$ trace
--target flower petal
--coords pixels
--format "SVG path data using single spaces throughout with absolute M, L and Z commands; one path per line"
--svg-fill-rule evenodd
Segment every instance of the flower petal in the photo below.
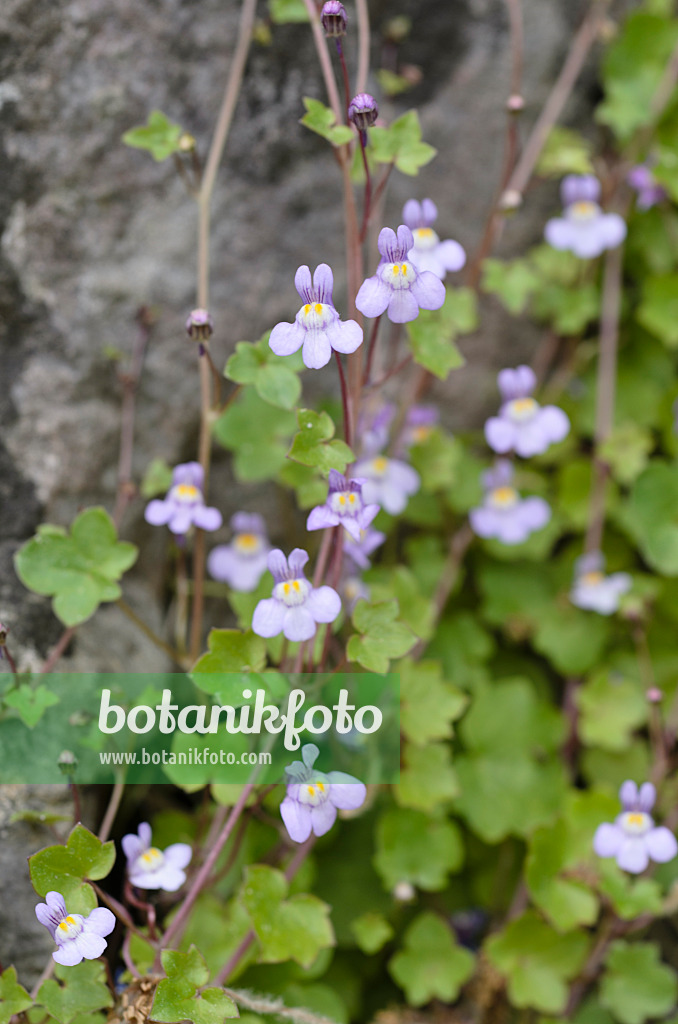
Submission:
M 339 521 L 339 517 L 329 509 L 327 505 L 320 505 L 312 509 L 308 517 L 306 525 L 306 530 L 311 531 L 332 527 L 338 525 Z
M 595 853 L 601 857 L 612 857 L 617 855 L 625 838 L 624 832 L 616 825 L 609 823 L 605 823 L 598 826 L 593 839 L 593 848 Z
M 317 329 L 307 330 L 303 346 L 302 356 L 304 363 L 307 368 L 319 369 L 327 365 L 331 357 L 332 348 L 327 331 Z
M 328 799 L 323 803 L 311 808 L 311 820 L 313 833 L 319 837 L 325 834 L 332 828 L 337 816 L 337 809 Z
M 365 785 L 357 779 L 343 772 L 335 771 L 328 773 L 328 778 L 331 784 L 329 799 L 338 809 L 353 810 L 361 807 L 365 800 L 367 791 Z
M 646 782 L 641 785 L 638 796 L 638 808 L 643 812 L 647 813 L 652 810 L 656 800 L 656 790 L 654 785 L 650 782 Z
M 269 339 L 269 346 L 274 353 L 280 356 L 286 356 L 295 353 L 301 347 L 305 340 L 306 332 L 304 328 L 295 321 L 294 323 L 281 322 L 275 325 L 271 332 Z
M 379 234 L 377 244 L 378 251 L 385 261 L 394 262 L 391 258 L 397 248 L 398 243 L 396 233 L 390 227 L 383 227 Z
M 626 780 L 621 786 L 619 792 L 619 798 L 623 808 L 628 811 L 636 809 L 639 798 L 638 788 L 635 782 L 631 780 Z
M 439 277 L 428 271 L 417 274 L 416 278 L 411 287 L 411 291 L 420 307 L 427 310 L 436 310 L 442 307 L 445 301 L 446 295 L 445 287 Z
M 196 526 L 206 531 L 214 531 L 219 529 L 224 521 L 221 512 L 216 508 L 200 505 L 193 509 L 193 521 Z
M 290 554 L 288 562 L 290 572 L 293 578 L 298 578 L 303 576 L 303 570 L 309 560 L 309 555 L 304 549 L 294 548 Z
M 649 857 L 646 842 L 646 837 L 637 837 L 625 837 L 617 856 L 617 862 L 620 868 L 634 874 L 638 874 L 645 870 L 649 861 Z
M 567 250 L 573 247 L 574 230 L 571 222 L 563 218 L 553 218 L 546 223 L 544 231 L 544 236 L 547 243 L 557 250 Z
M 107 945 L 106 941 L 101 935 L 84 931 L 74 938 L 73 943 L 79 954 L 86 959 L 92 960 L 97 958 L 102 955 Z
M 83 927 L 87 932 L 101 937 L 109 935 L 115 929 L 116 919 L 112 912 L 106 908 L 102 907 L 98 907 L 93 909 L 83 923 Z
M 52 954 L 54 961 L 59 964 L 65 966 L 74 966 L 80 963 L 84 958 L 84 954 L 80 952 L 74 940 L 69 940 L 66 944 L 59 947 L 59 949 Z
M 443 241 L 436 247 L 435 251 L 437 256 L 443 263 L 447 271 L 451 272 L 455 272 L 463 268 L 466 262 L 466 253 L 461 244 L 454 240 L 449 239 Z
M 282 631 L 286 608 L 282 603 L 273 598 L 260 600 L 254 611 L 252 622 L 252 630 L 258 635 L 265 638 L 276 636 Z
M 312 303 L 314 299 L 310 268 L 306 264 L 298 268 L 295 275 L 295 288 L 305 304 Z
M 485 424 L 484 431 L 486 440 L 489 446 L 496 452 L 501 454 L 511 451 L 515 445 L 516 437 L 516 428 L 514 423 L 507 419 L 500 417 L 491 417 Z
M 333 349 L 338 352 L 348 354 L 355 352 L 360 346 L 363 340 L 363 331 L 357 322 L 352 320 L 344 321 L 339 320 L 335 323 L 327 328 L 326 333 Z
M 311 613 L 305 605 L 300 605 L 295 607 L 285 608 L 283 619 L 283 631 L 286 638 L 293 642 L 304 641 L 310 639 L 315 635 L 316 629 L 316 623 Z
M 406 323 L 415 320 L 419 314 L 419 305 L 413 293 L 413 289 L 401 289 L 397 290 L 392 290 L 388 305 L 387 314 L 388 318 L 394 323 Z
M 373 318 L 383 314 L 389 303 L 391 296 L 391 290 L 381 279 L 377 274 L 366 279 L 361 286 L 355 300 L 356 308 L 367 317 Z
M 423 226 L 423 214 L 421 205 L 417 200 L 411 199 L 404 204 L 402 214 L 402 218 L 405 224 L 413 231 L 417 228 Z
M 316 622 L 325 623 L 333 622 L 339 614 L 341 607 L 341 600 L 337 592 L 332 588 L 328 586 L 320 586 L 322 587 L 312 589 L 306 601 L 305 606 Z
M 653 861 L 660 863 L 665 863 L 673 859 L 678 852 L 678 843 L 675 836 L 668 828 L 662 826 L 652 829 L 644 838 L 649 855 Z
M 615 248 L 625 239 L 627 232 L 627 226 L 625 221 L 619 214 L 613 213 L 609 213 L 603 215 L 600 219 L 600 226 L 601 234 L 605 241 L 606 248 Z
M 312 828 L 310 807 L 286 796 L 280 806 L 280 812 L 286 828 L 291 839 L 298 843 L 303 843 L 309 838 Z
M 181 869 L 185 868 L 190 862 L 192 858 L 192 849 L 190 845 L 185 843 L 175 843 L 166 848 L 163 852 L 165 861 L 169 863 L 174 867 Z
M 144 518 L 150 525 L 166 525 L 172 516 L 174 511 L 174 504 L 164 500 L 154 499 L 146 507 L 144 514 Z
M 171 532 L 176 535 L 183 535 L 187 533 L 191 526 L 193 517 L 192 515 L 193 509 L 189 507 L 174 505 L 172 516 L 168 523 L 168 526 Z
M 317 266 L 313 278 L 313 287 L 316 301 L 325 304 L 333 305 L 332 299 L 333 289 L 333 273 L 329 265 L 323 263 Z

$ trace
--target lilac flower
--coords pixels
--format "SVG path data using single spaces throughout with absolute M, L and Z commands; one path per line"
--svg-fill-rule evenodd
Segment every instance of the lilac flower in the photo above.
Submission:
M 356 540 L 349 534 L 345 532 L 343 546 L 344 553 L 358 568 L 363 570 L 369 568 L 371 564 L 369 557 L 386 539 L 386 534 L 373 528 L 369 528 L 361 532 L 360 538 Z
M 435 407 L 425 406 L 412 406 L 407 413 L 402 432 L 398 442 L 397 449 L 398 453 L 405 453 L 413 446 L 424 443 L 430 436 L 439 419 L 439 411 Z
M 524 365 L 514 369 L 503 369 L 498 376 L 498 384 L 503 403 L 498 416 L 490 418 L 485 425 L 485 434 L 488 445 L 496 452 L 502 454 L 513 450 L 522 457 L 530 457 L 545 452 L 550 445 L 562 441 L 567 435 L 570 428 L 569 419 L 561 409 L 555 406 L 541 407 L 531 395 L 536 385 L 536 376 L 529 367 Z
M 182 843 L 172 844 L 163 851 L 151 846 L 152 833 L 150 825 L 144 822 L 139 825 L 138 834 L 126 834 L 122 840 L 122 847 L 127 859 L 127 868 L 130 881 L 136 887 L 142 889 L 161 889 L 168 892 L 176 892 L 184 883 L 187 877 L 184 870 L 191 860 L 192 852 L 190 845 Z
M 370 595 L 369 587 L 365 584 L 359 576 L 350 575 L 345 577 L 340 584 L 340 591 L 347 614 L 352 615 L 354 609 L 359 600 L 364 600 L 369 601 Z
M 307 521 L 307 529 L 311 531 L 341 525 L 356 541 L 360 540 L 362 531 L 366 530 L 379 512 L 379 504 L 366 504 L 363 498 L 362 491 L 363 479 L 348 479 L 332 468 L 329 473 L 329 491 L 325 504 L 317 506 L 310 512 Z
M 594 611 L 602 615 L 611 615 L 618 609 L 621 596 L 629 590 L 632 584 L 630 575 L 623 572 L 615 573 L 608 576 L 604 575 L 604 559 L 600 552 L 590 552 L 578 559 L 575 565 L 575 577 L 570 599 L 573 604 L 580 608 Z
M 469 517 L 471 527 L 477 535 L 486 538 L 495 538 L 508 545 L 520 544 L 534 532 L 544 527 L 551 517 L 551 511 L 547 503 L 539 497 L 530 497 L 522 500 L 512 484 L 513 468 L 509 460 L 498 460 L 494 468 L 485 474 L 483 480 L 486 490 L 483 506 L 470 510 Z
M 347 21 L 346 11 L 342 3 L 337 0 L 326 0 L 321 11 L 321 22 L 327 38 L 338 38 L 346 35 Z
M 294 762 L 286 768 L 287 783 L 287 793 L 280 806 L 281 815 L 291 839 L 299 844 L 307 840 L 312 833 L 319 837 L 328 832 L 336 820 L 337 809 L 355 810 L 365 802 L 366 788 L 364 784 L 346 773 L 335 771 L 325 773 L 314 771 L 313 766 L 319 754 L 319 748 L 313 744 L 305 744 L 301 751 L 303 761 Z
M 650 168 L 647 164 L 641 164 L 632 168 L 627 176 L 627 183 L 637 192 L 636 205 L 639 210 L 644 211 L 649 209 L 661 202 L 667 197 L 666 190 L 657 181 Z
M 361 413 L 358 423 L 357 438 L 359 442 L 361 453 L 366 456 L 377 455 L 388 443 L 391 424 L 396 414 L 396 408 L 393 403 L 387 402 L 380 405 L 375 412 Z
M 439 237 L 432 227 L 438 216 L 438 211 L 432 200 L 424 199 L 421 204 L 412 198 L 405 203 L 402 216 L 404 222 L 412 231 L 414 244 L 408 255 L 409 260 L 420 271 L 429 271 L 435 274 L 440 280 L 444 280 L 446 273 L 460 270 L 466 262 L 466 253 L 458 242 L 451 240 L 440 241 Z
M 332 350 L 342 353 L 353 353 L 363 341 L 362 329 L 355 320 L 342 321 L 332 301 L 333 283 L 333 272 L 327 264 L 321 264 L 316 268 L 312 282 L 309 266 L 298 267 L 295 277 L 295 286 L 304 303 L 298 312 L 294 324 L 281 322 L 274 327 L 270 335 L 269 344 L 274 353 L 280 356 L 290 355 L 303 346 L 302 355 L 304 363 L 308 368 L 321 368 L 330 361 Z
M 337 592 L 327 585 L 315 589 L 304 576 L 303 569 L 309 557 L 306 551 L 296 548 L 291 553 L 288 561 L 281 550 L 275 549 L 268 554 L 268 567 L 275 581 L 271 599 L 260 600 L 255 609 L 252 622 L 253 631 L 264 638 L 273 637 L 282 632 L 289 641 L 306 641 L 315 635 L 317 623 L 329 623 L 335 620 L 341 609 L 341 601 Z
M 175 466 L 172 477 L 172 486 L 164 500 L 154 499 L 147 505 L 144 515 L 145 520 L 152 525 L 167 525 L 174 535 L 185 535 L 192 525 L 208 531 L 218 530 L 222 523 L 222 515 L 217 509 L 205 506 L 202 490 L 204 482 L 204 474 L 201 465 L 195 461 Z
M 620 868 L 634 874 L 638 874 L 645 870 L 650 860 L 660 863 L 665 863 L 673 859 L 678 851 L 678 844 L 672 832 L 667 827 L 655 827 L 653 819 L 649 813 L 655 803 L 656 795 L 655 787 L 649 782 L 644 783 L 639 789 L 633 781 L 627 780 L 621 786 L 619 796 L 623 809 L 614 824 L 604 823 L 597 827 L 593 842 L 594 852 L 601 857 L 615 857 Z
M 615 213 L 603 213 L 597 201 L 600 195 L 600 184 L 595 177 L 588 175 L 567 175 L 561 185 L 561 195 L 564 208 L 563 217 L 549 220 L 545 228 L 545 240 L 553 247 L 560 250 L 569 250 L 582 259 L 597 257 L 605 250 L 617 247 L 626 237 L 626 224 L 622 217 Z
M 86 918 L 80 914 L 68 914 L 63 896 L 59 892 L 51 891 L 45 896 L 46 902 L 38 904 L 35 910 L 38 921 L 47 928 L 59 949 L 51 955 L 57 964 L 74 967 L 84 959 L 96 959 L 101 956 L 107 945 L 104 937 L 110 934 L 115 926 L 115 917 L 107 908 L 94 908 Z
M 381 455 L 374 458 L 360 460 L 353 467 L 357 477 L 365 478 L 362 489 L 363 499 L 369 504 L 375 503 L 383 508 L 391 515 L 398 515 L 405 509 L 409 497 L 418 491 L 420 484 L 420 478 L 417 472 L 407 463 Z
M 235 535 L 232 541 L 227 545 L 219 545 L 210 552 L 207 561 L 208 570 L 214 579 L 226 583 L 234 590 L 242 592 L 251 592 L 256 588 L 267 567 L 268 554 L 271 549 L 264 520 L 260 515 L 240 512 L 231 517 L 230 525 Z
M 417 319 L 420 309 L 437 310 L 444 304 L 446 292 L 441 280 L 429 270 L 419 272 L 407 254 L 414 248 L 414 238 L 409 227 L 400 225 L 397 234 L 390 228 L 383 228 L 379 234 L 378 247 L 381 257 L 376 274 L 363 282 L 356 298 L 356 307 L 367 317 L 377 317 L 385 312 L 393 323 L 404 323 Z
M 371 94 L 361 93 L 355 96 L 350 102 L 347 113 L 348 117 L 360 132 L 364 132 L 375 124 L 379 114 L 377 102 Z

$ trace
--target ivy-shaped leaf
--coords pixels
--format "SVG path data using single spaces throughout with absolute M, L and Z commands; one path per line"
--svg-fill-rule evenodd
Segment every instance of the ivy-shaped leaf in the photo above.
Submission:
M 164 160 L 174 153 L 180 151 L 180 140 L 183 133 L 180 126 L 170 121 L 161 111 L 156 110 L 150 113 L 146 125 L 138 126 L 129 130 L 123 135 L 122 140 L 128 146 L 145 150 L 151 153 L 154 159 L 159 162 Z
M 394 163 L 396 168 L 406 175 L 416 176 L 420 168 L 430 162 L 435 156 L 437 151 L 432 146 L 421 141 L 421 127 L 417 111 L 411 109 L 387 127 L 374 127 L 369 131 L 370 154 L 378 163 Z
M 43 983 L 38 992 L 37 1001 L 61 1024 L 68 1024 L 80 1015 L 111 1007 L 114 1002 L 106 981 L 104 965 L 98 961 L 83 960 L 79 965 L 67 967 L 58 964 L 55 970 L 56 980 L 50 978 Z
M 235 1018 L 240 1016 L 236 1005 L 221 988 L 204 988 L 209 978 L 209 972 L 204 959 L 196 947 L 192 945 L 187 953 L 165 949 L 161 955 L 162 965 L 167 977 L 158 983 L 149 1019 L 163 1024 L 177 1024 L 185 1020 L 198 1024 L 220 1024 L 225 1019 Z
M 292 412 L 282 411 L 260 397 L 253 386 L 244 386 L 241 393 L 228 407 L 214 424 L 214 435 L 223 446 L 234 453 L 234 470 L 238 479 L 244 481 L 266 480 L 275 476 L 284 464 L 289 441 L 295 426 L 295 417 Z
M 374 866 L 389 891 L 400 882 L 408 882 L 426 891 L 438 891 L 445 888 L 449 873 L 458 871 L 463 864 L 464 850 L 460 832 L 455 823 L 444 818 L 436 819 L 419 811 L 405 808 L 389 808 L 380 818 L 376 828 Z
M 303 102 L 307 112 L 301 119 L 300 123 L 329 141 L 335 146 L 340 146 L 350 142 L 355 137 L 352 129 L 344 125 L 337 125 L 334 112 L 320 101 L 309 97 L 303 97 Z
M 208 678 L 213 675 L 246 672 L 258 672 L 266 664 L 266 645 L 264 640 L 251 631 L 245 632 L 232 629 L 211 629 L 208 638 L 209 653 L 204 654 L 196 663 L 191 672 L 191 677 L 204 692 L 211 693 L 219 692 L 221 686 L 219 680 Z
M 372 955 L 380 950 L 395 934 L 393 927 L 382 914 L 375 912 L 368 912 L 353 920 L 351 924 L 351 930 L 361 951 L 368 955 Z
M 323 411 L 319 413 L 306 409 L 300 409 L 297 415 L 299 431 L 295 436 L 288 454 L 289 458 L 306 466 L 316 467 L 326 474 L 333 468 L 342 472 L 354 459 L 351 449 L 342 440 L 334 440 L 335 426 L 329 414 Z
M 452 722 L 461 716 L 468 703 L 468 697 L 459 689 L 443 679 L 440 663 L 433 661 L 413 662 L 406 660 L 399 665 L 401 703 L 401 728 L 407 739 L 419 745 L 425 745 L 434 740 L 448 739 L 452 734 Z
M 15 555 L 16 571 L 24 585 L 37 593 L 53 597 L 53 609 L 58 618 L 67 626 L 74 626 L 88 619 L 102 602 L 116 601 L 122 595 L 117 581 L 136 561 L 138 550 L 134 544 L 118 541 L 116 528 L 108 513 L 101 507 L 85 509 L 73 522 L 70 535 L 61 527 L 45 524 L 39 527 L 37 535 L 26 543 Z
M 359 634 L 355 634 L 348 640 L 347 655 L 351 661 L 355 661 L 368 670 L 382 674 L 387 673 L 390 659 L 402 657 L 416 644 L 416 636 L 407 625 L 398 621 L 399 608 L 396 600 L 372 605 L 361 599 L 356 606 L 352 621 Z
M 406 993 L 409 1005 L 420 1006 L 435 998 L 448 1002 L 454 1002 L 459 994 L 460 988 L 473 972 L 475 957 L 457 943 L 450 926 L 435 913 L 427 911 L 418 916 L 407 929 L 404 938 L 404 948 L 389 960 L 389 972 Z
M 20 718 L 29 728 L 33 728 L 41 719 L 47 708 L 59 703 L 59 698 L 52 692 L 42 685 L 34 689 L 29 685 L 24 684 L 4 697 L 4 704 L 16 710 Z
M 540 155 L 536 170 L 539 175 L 547 177 L 561 177 L 567 174 L 585 175 L 594 173 L 594 169 L 591 159 L 591 143 L 576 131 L 558 125 L 553 127 L 550 131 Z
M 272 405 L 289 410 L 294 408 L 301 393 L 301 384 L 296 369 L 300 369 L 298 361 L 277 356 L 272 352 L 268 343 L 269 333 L 255 343 L 243 341 L 237 343 L 235 352 L 228 360 L 223 374 L 229 379 L 239 384 L 252 384 L 260 398 Z
M 99 880 L 107 876 L 112 869 L 115 859 L 115 846 L 112 840 L 104 844 L 85 827 L 79 824 L 70 832 L 66 845 L 55 845 L 48 847 L 29 858 L 30 877 L 36 892 L 43 897 L 50 891 L 56 891 L 62 894 L 69 912 L 87 914 L 97 906 L 97 899 L 91 886 L 86 883 L 86 879 Z
M 8 1024 L 13 1015 L 23 1012 L 33 1005 L 33 1001 L 27 992 L 17 981 L 16 969 L 12 966 L 5 969 L 0 976 L 0 1024 Z
M 283 873 L 261 864 L 247 867 L 240 895 L 241 900 L 249 916 L 260 943 L 260 963 L 277 963 L 293 959 L 303 967 L 309 968 L 321 950 L 334 945 L 334 936 L 329 916 L 329 907 L 315 896 L 308 894 L 298 894 L 286 900 L 289 886 Z
M 534 271 L 527 260 L 515 260 L 506 262 L 496 259 L 486 259 L 483 263 L 483 269 L 482 288 L 484 292 L 496 295 L 508 311 L 516 315 L 524 312 L 530 298 L 539 285 L 540 281 L 539 275 Z
M 308 12 L 303 0 L 269 0 L 269 8 L 271 19 L 275 24 L 304 23 L 309 21 Z
M 621 1024 L 641 1024 L 650 1018 L 661 1018 L 675 1008 L 678 995 L 678 977 L 674 969 L 661 962 L 658 944 L 641 942 L 632 944 L 619 940 L 612 943 L 606 959 L 606 970 L 601 983 L 600 1000 L 603 1006 L 610 1010 Z
M 478 323 L 475 293 L 469 288 L 448 289 L 445 303 L 441 309 L 436 311 L 422 310 L 416 320 L 406 324 L 415 361 L 440 379 L 445 380 L 451 370 L 463 366 L 465 361 L 454 342 L 457 336 L 474 331 Z

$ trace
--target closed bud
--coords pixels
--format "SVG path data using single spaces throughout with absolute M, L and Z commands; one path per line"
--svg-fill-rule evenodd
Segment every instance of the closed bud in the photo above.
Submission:
M 212 319 L 208 311 L 203 309 L 194 309 L 190 314 L 186 322 L 186 329 L 189 336 L 193 341 L 202 342 L 207 341 L 213 332 L 213 324 Z
M 342 3 L 337 0 L 327 0 L 322 8 L 321 17 L 321 21 L 327 38 L 337 38 L 346 35 L 347 17 L 345 9 Z
M 73 775 L 78 766 L 78 760 L 73 752 L 69 750 L 63 750 L 59 756 L 57 764 L 60 770 L 64 775 L 69 776 Z
M 356 96 L 351 102 L 348 109 L 348 117 L 361 132 L 374 125 L 378 116 L 378 106 L 376 100 L 370 94 L 362 93 Z

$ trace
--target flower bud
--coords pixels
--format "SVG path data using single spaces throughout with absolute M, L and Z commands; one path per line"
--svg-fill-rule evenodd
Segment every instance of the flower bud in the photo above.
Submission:
M 78 760 L 73 752 L 69 750 L 63 750 L 59 756 L 57 764 L 60 771 L 67 776 L 72 776 L 78 767 Z
M 354 97 L 349 106 L 348 111 L 348 117 L 359 130 L 363 131 L 375 124 L 378 116 L 378 106 L 376 100 L 369 94 L 365 93 L 361 93 Z
M 663 694 L 662 690 L 657 687 L 650 687 L 646 692 L 646 699 L 651 703 L 656 704 L 661 702 L 663 698 Z
M 186 329 L 189 336 L 193 341 L 202 342 L 207 341 L 213 332 L 213 324 L 212 319 L 208 311 L 203 309 L 194 309 L 190 314 L 186 322 Z
M 327 38 L 337 38 L 346 35 L 347 17 L 345 9 L 342 3 L 337 0 L 327 0 L 322 8 L 321 17 L 321 21 Z
M 409 881 L 401 880 L 393 888 L 392 893 L 393 899 L 399 902 L 411 902 L 416 897 L 416 891 L 414 887 Z

